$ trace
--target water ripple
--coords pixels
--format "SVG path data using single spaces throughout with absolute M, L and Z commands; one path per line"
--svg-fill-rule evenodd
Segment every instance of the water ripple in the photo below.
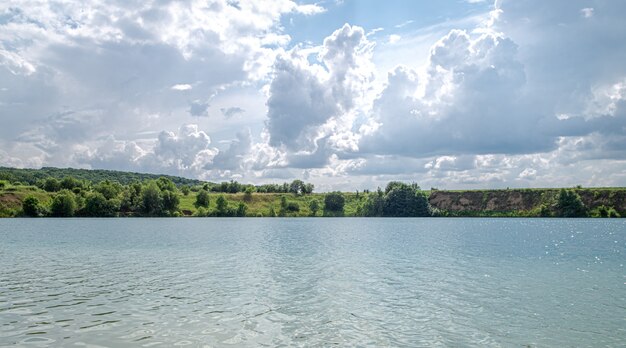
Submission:
M 0 345 L 42 346 L 226 346 L 249 347 L 375 346 L 414 347 L 429 346 L 619 346 L 626 341 L 623 310 L 626 306 L 625 275 L 622 256 L 626 250 L 625 222 L 598 220 L 419 219 L 54 219 L 0 220 Z

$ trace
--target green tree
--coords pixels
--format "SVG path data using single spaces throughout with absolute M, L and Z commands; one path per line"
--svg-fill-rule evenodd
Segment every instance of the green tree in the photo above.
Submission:
M 64 190 L 55 195 L 50 208 L 52 216 L 59 217 L 70 217 L 74 216 L 77 207 L 74 194 L 70 191 Z
M 22 209 L 25 215 L 28 216 L 32 217 L 36 217 L 40 216 L 42 211 L 39 200 L 37 198 L 32 196 L 27 196 L 22 203 Z
M 181 191 L 184 196 L 188 196 L 191 190 L 189 186 L 188 185 L 184 185 L 181 187 Z
M 382 217 L 384 208 L 385 201 L 383 192 L 379 187 L 377 192 L 367 194 L 367 197 L 361 208 L 361 215 L 369 217 Z
M 247 209 L 247 205 L 243 202 L 239 202 L 236 213 L 236 216 L 241 217 L 245 217 L 246 215 Z
M 142 189 L 141 196 L 141 212 L 146 215 L 151 216 L 157 216 L 162 215 L 163 211 L 163 198 L 160 189 L 155 181 L 151 181 Z
M 248 202 L 252 201 L 252 197 L 253 193 L 255 190 L 253 186 L 248 186 L 245 190 L 243 200 L 247 202 Z
M 320 206 L 318 200 L 314 199 L 315 200 L 311 200 L 309 203 L 310 216 L 316 216 L 316 215 L 319 210 Z
M 115 199 L 109 200 L 101 193 L 99 192 L 94 192 L 89 194 L 85 200 L 85 206 L 83 210 L 83 214 L 87 216 L 94 217 L 112 217 L 116 216 L 119 209 L 119 201 L 113 200 Z
M 324 201 L 324 216 L 343 216 L 344 211 L 345 199 L 341 192 L 331 192 L 326 194 Z
M 169 213 L 171 215 L 175 214 L 178 210 L 179 205 L 180 201 L 179 197 L 176 191 L 167 190 L 160 193 L 162 194 L 163 202 L 163 209 Z
M 295 195 L 298 195 L 302 190 L 303 185 L 304 187 L 304 182 L 301 180 L 295 179 L 297 180 L 293 180 L 289 186 L 289 192 Z
M 206 190 L 202 189 L 198 191 L 194 205 L 197 208 L 201 207 L 208 208 L 210 203 L 210 198 L 209 194 Z
M 303 195 L 310 194 L 312 194 L 314 189 L 314 185 L 309 183 L 305 183 L 301 188 L 301 191 Z
M 422 192 L 416 190 L 413 186 L 402 183 L 395 183 L 390 189 L 385 196 L 385 200 L 383 208 L 383 215 L 393 217 L 409 217 L 430 216 L 430 210 L 427 198 Z
M 219 195 L 216 201 L 216 215 L 219 216 L 228 216 L 228 204 L 224 196 L 223 195 Z
M 60 183 L 62 189 L 73 190 L 74 188 L 78 188 L 82 187 L 82 182 L 81 182 L 75 178 L 70 176 L 66 176 Z
M 48 192 L 56 192 L 60 190 L 61 190 L 61 185 L 59 181 L 55 178 L 51 177 L 47 177 L 44 183 L 43 189 Z
M 117 197 L 123 189 L 123 188 L 120 184 L 116 182 L 112 182 L 108 180 L 104 180 L 96 185 L 93 190 L 100 193 L 107 199 L 112 199 Z
M 557 211 L 557 215 L 561 217 L 586 217 L 588 214 L 587 209 L 576 191 L 572 190 L 561 189 L 558 196 L 556 209 Z
M 176 190 L 176 186 L 173 181 L 165 177 L 159 177 L 157 180 L 157 184 L 159 188 L 162 192 L 168 191 L 175 192 Z

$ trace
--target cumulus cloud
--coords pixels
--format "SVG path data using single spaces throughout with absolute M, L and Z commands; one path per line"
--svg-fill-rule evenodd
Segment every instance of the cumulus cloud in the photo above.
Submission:
M 527 1 L 496 1 L 492 11 L 413 33 L 404 27 L 418 22 L 408 21 L 397 25 L 394 34 L 380 36 L 368 34 L 356 24 L 328 29 L 329 36 L 320 42 L 291 42 L 290 30 L 280 25 L 285 16 L 304 18 L 326 11 L 323 6 L 286 0 L 266 2 L 213 0 L 143 4 L 89 0 L 79 3 L 65 2 L 50 6 L 40 3 L 0 4 L 0 117 L 5 121 L 0 129 L 0 164 L 22 166 L 60 165 L 148 171 L 206 178 L 232 178 L 262 182 L 265 177 L 282 178 L 305 177 L 321 189 L 371 188 L 390 180 L 417 180 L 423 187 L 539 186 L 587 184 L 622 185 L 626 182 L 626 45 L 626 22 L 619 16 L 626 11 L 625 3 L 577 0 L 565 2 Z M 404 42 L 433 43 L 428 55 L 403 58 L 411 67 L 378 68 L 372 63 L 377 53 L 396 58 Z M 210 101 L 224 117 L 208 117 Z M 189 121 L 191 115 L 199 125 L 180 125 Z M 460 29 L 440 31 L 458 24 Z M 214 146 L 211 137 L 224 146 Z M 382 43 L 374 50 L 375 39 Z
M 212 163 L 208 164 L 204 167 L 205 169 L 224 170 L 241 170 L 244 163 L 244 157 L 249 153 L 252 143 L 251 131 L 247 130 L 236 134 L 236 139 L 232 140 L 228 148 L 218 153 L 213 159 Z
M 273 1 L 261 4 L 254 1 L 241 2 L 235 6 L 226 0 L 176 2 L 166 1 L 143 4 L 128 2 L 103 3 L 97 0 L 87 0 L 79 3 L 65 2 L 50 6 L 46 3 L 30 2 L 17 6 L 11 3 L 0 4 L 0 88 L 5 88 L 0 96 L 0 117 L 7 122 L 0 130 L 1 139 L 15 141 L 40 150 L 40 159 L 52 165 L 71 164 L 54 160 L 71 157 L 68 151 L 87 144 L 93 146 L 110 134 L 120 138 L 137 138 L 142 133 L 177 127 L 187 115 L 204 116 L 207 112 L 207 98 L 221 91 L 264 79 L 278 50 L 289 42 L 289 36 L 282 33 L 280 22 L 282 16 L 290 14 L 312 15 L 325 11 L 320 5 L 300 5 L 290 0 Z M 40 131 L 33 129 L 33 124 L 41 124 Z
M 307 56 L 297 49 L 277 57 L 274 67 L 274 76 L 269 87 L 267 131 L 269 135 L 269 145 L 276 147 L 283 147 L 290 152 L 291 161 L 298 166 L 306 165 L 306 158 L 310 158 L 312 166 L 324 164 L 333 150 L 352 145 L 345 143 L 346 137 L 341 135 L 351 124 L 351 118 L 359 103 L 361 103 L 372 75 L 370 60 L 372 45 L 368 40 L 362 28 L 346 24 L 326 38 L 320 48 L 317 59 L 322 64 L 310 64 Z
M 117 140 L 111 135 L 94 151 L 88 150 L 76 156 L 77 162 L 94 168 L 121 169 L 137 171 L 148 171 L 168 174 L 190 176 L 200 176 L 205 166 L 212 162 L 219 150 L 211 146 L 211 138 L 195 124 L 188 124 L 180 127 L 176 132 L 170 131 L 161 131 L 155 139 L 141 143 L 134 141 Z

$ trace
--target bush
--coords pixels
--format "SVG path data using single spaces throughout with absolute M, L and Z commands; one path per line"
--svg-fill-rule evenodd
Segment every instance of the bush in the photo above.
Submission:
M 168 190 L 162 192 L 163 204 L 163 210 L 167 211 L 170 215 L 174 215 L 178 210 L 178 205 L 179 207 L 180 200 L 176 191 L 172 191 Z
M 202 207 L 207 208 L 209 205 L 210 201 L 209 194 L 206 190 L 202 189 L 198 191 L 194 205 L 197 208 Z
M 141 196 L 141 212 L 146 215 L 151 216 L 157 216 L 163 214 L 163 198 L 160 190 L 158 186 L 155 181 L 150 181 L 147 186 L 142 189 Z
M 310 216 L 316 216 L 316 215 L 319 210 L 320 206 L 318 200 L 314 200 L 316 199 L 312 200 L 309 203 Z
M 289 202 L 286 207 L 286 211 L 289 212 L 299 212 L 300 210 L 299 204 L 296 202 Z
M 384 216 L 397 217 L 419 217 L 430 216 L 430 210 L 428 200 L 424 194 L 418 191 L 412 186 L 400 183 L 401 184 L 396 183 L 387 193 L 384 200 L 383 213 Z
M 61 185 L 59 181 L 55 178 L 49 177 L 44 181 L 43 188 L 44 190 L 48 192 L 56 192 L 60 190 L 61 189 Z
M 35 217 L 39 217 L 42 212 L 42 210 L 39 201 L 36 197 L 30 196 L 29 196 L 25 198 L 25 199 L 22 203 L 22 208 L 23 212 L 26 216 Z
M 191 190 L 189 186 L 187 185 L 185 185 L 181 187 L 181 191 L 184 196 L 188 196 Z
M 51 215 L 57 217 L 70 217 L 74 216 L 76 209 L 76 203 L 75 199 L 74 194 L 69 191 L 62 191 L 53 198 L 50 210 Z
M 119 201 L 113 200 L 107 200 L 103 194 L 99 192 L 95 192 L 88 195 L 85 201 L 85 207 L 82 213 L 86 216 L 95 217 L 115 217 L 120 206 Z
M 244 203 L 243 202 L 239 202 L 236 213 L 236 216 L 241 217 L 245 217 L 246 215 L 247 209 L 247 205 Z
M 249 186 L 250 187 L 247 187 L 244 193 L 243 200 L 247 202 L 250 202 L 252 199 L 252 195 L 255 190 L 253 187 Z
M 558 197 L 556 209 L 557 211 L 557 215 L 561 217 L 585 217 L 588 215 L 587 210 L 580 197 L 575 191 L 569 190 L 561 189 Z
M 324 216 L 342 216 L 344 212 L 345 198 L 341 192 L 331 192 L 326 195 L 324 201 Z

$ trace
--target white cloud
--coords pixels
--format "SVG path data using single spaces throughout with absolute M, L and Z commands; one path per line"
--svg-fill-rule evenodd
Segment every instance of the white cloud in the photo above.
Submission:
M 585 18 L 589 18 L 593 17 L 594 12 L 594 8 L 584 8 L 580 10 L 581 15 Z
M 393 34 L 389 36 L 389 43 L 392 44 L 397 43 L 399 40 L 400 42 L 401 36 L 399 35 Z
M 180 91 L 184 91 L 191 90 L 192 88 L 192 86 L 188 84 L 176 84 L 171 87 L 172 90 Z

